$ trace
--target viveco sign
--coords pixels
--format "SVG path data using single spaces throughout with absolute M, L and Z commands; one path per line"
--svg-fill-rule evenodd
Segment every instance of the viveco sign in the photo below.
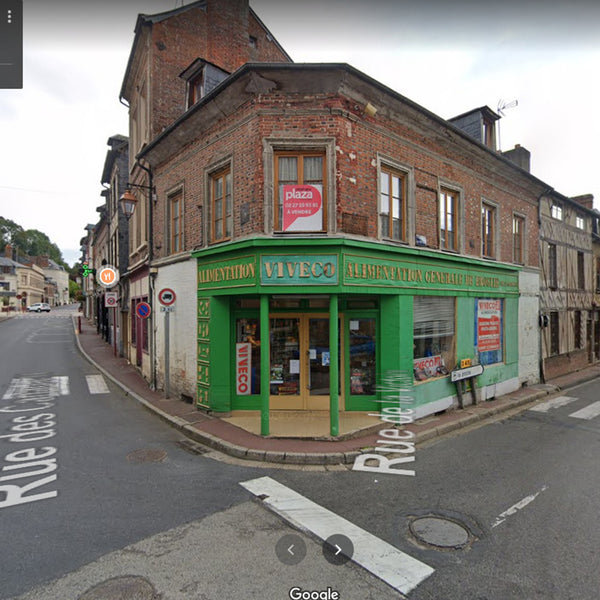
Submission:
M 274 255 L 261 257 L 261 285 L 335 285 L 338 283 L 338 255 Z
M 13 379 L 2 400 L 9 402 L 0 409 L 0 417 L 8 417 L 9 421 L 6 426 L 0 420 L 0 427 L 9 432 L 0 434 L 0 449 L 2 441 L 17 445 L 5 455 L 0 470 L 0 509 L 56 497 L 58 493 L 53 484 L 57 479 L 56 447 L 42 444 L 56 436 L 56 416 L 51 410 L 54 405 L 54 398 L 69 394 L 68 377 L 25 377 Z

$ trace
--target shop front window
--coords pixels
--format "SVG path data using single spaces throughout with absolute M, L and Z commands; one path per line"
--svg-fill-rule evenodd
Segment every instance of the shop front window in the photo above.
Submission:
M 454 366 L 455 362 L 455 298 L 451 297 L 415 296 L 414 301 L 414 360 L 413 364 L 415 381 L 421 381 L 447 375 Z
M 300 361 L 299 318 L 278 318 L 271 319 L 270 338 L 270 391 L 271 395 L 297 395 L 300 391 Z
M 357 318 L 349 317 L 349 345 L 350 367 L 350 389 L 352 395 L 374 395 L 376 391 L 376 318 Z
M 249 395 L 260 394 L 260 330 L 259 319 L 255 318 L 237 318 L 236 323 L 236 393 L 239 395 Z

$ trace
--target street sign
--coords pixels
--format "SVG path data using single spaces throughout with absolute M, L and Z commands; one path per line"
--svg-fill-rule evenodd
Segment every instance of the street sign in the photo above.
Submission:
M 175 302 L 176 298 L 176 294 L 172 289 L 168 288 L 163 288 L 165 289 L 160 290 L 158 294 L 158 299 L 160 303 L 164 306 L 171 306 Z
M 161 306 L 160 308 L 160 312 L 171 313 L 169 312 L 174 312 L 175 308 L 170 306 Z
M 119 276 L 118 272 L 115 267 L 109 265 L 105 265 L 97 271 L 97 280 L 98 284 L 106 288 L 110 288 L 115 286 L 119 280 Z
M 118 293 L 116 292 L 105 292 L 105 307 L 116 307 L 118 302 Z
M 149 304 L 145 302 L 139 302 L 136 307 L 135 311 L 138 317 L 144 319 L 149 317 L 151 313 L 151 308 Z
M 484 369 L 483 365 L 479 364 L 474 366 L 462 369 L 458 369 L 451 371 L 451 381 L 454 382 L 459 381 L 481 375 Z

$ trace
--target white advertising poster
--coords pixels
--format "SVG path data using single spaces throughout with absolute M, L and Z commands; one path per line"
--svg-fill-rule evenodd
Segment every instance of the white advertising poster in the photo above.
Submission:
M 323 227 L 323 214 L 322 185 L 283 185 L 283 219 L 282 219 L 283 231 L 292 231 L 313 232 L 322 231 Z
M 251 395 L 251 372 L 252 366 L 251 343 L 236 343 L 236 391 L 237 395 Z

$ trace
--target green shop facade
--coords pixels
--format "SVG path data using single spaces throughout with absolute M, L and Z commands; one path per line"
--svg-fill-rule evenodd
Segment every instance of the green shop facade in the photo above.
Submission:
M 343 239 L 288 239 L 256 239 L 237 242 L 195 252 L 198 278 L 198 365 L 197 406 L 218 414 L 241 410 L 259 413 L 262 435 L 268 435 L 271 410 L 329 411 L 331 436 L 338 435 L 340 411 L 373 411 L 378 399 L 378 383 L 388 371 L 413 373 L 416 418 L 449 408 L 457 396 L 449 372 L 466 359 L 485 366 L 475 385 L 479 388 L 490 386 L 518 387 L 518 267 L 443 252 Z

